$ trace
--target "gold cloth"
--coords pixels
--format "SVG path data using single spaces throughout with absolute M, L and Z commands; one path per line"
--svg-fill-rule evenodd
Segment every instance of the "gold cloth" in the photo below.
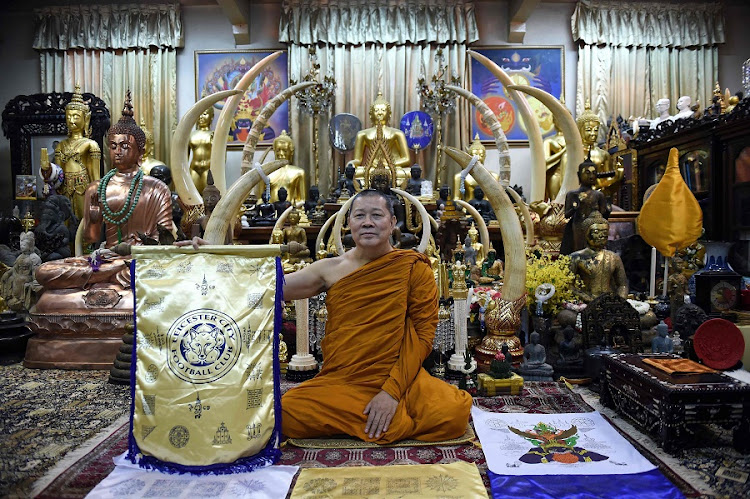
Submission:
M 666 169 L 661 180 L 643 206 L 637 220 L 638 229 L 641 236 L 647 244 L 655 247 L 664 257 L 672 257 L 678 249 L 684 248 L 693 243 L 701 236 L 702 231 L 703 215 L 702 210 L 695 197 L 681 176 L 678 163 L 679 153 L 676 148 L 671 148 Z
M 462 461 L 446 464 L 410 465 L 398 465 L 378 467 L 344 467 L 302 470 L 292 491 L 291 498 L 348 497 L 392 497 L 421 499 L 427 497 L 456 497 L 487 498 L 487 492 L 475 464 Z
M 140 455 L 185 467 L 200 467 L 268 454 L 267 444 L 274 448 L 278 445 L 278 363 L 273 363 L 278 347 L 278 338 L 274 331 L 274 315 L 277 305 L 278 246 L 250 247 L 233 246 L 217 248 L 209 246 L 200 252 L 167 246 L 141 246 L 134 249 L 135 263 L 136 361 L 132 434 Z

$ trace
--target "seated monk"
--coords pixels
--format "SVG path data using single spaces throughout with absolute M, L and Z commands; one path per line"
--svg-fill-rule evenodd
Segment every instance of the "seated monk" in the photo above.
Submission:
M 310 297 L 326 290 L 328 317 L 322 347 L 324 362 L 321 372 L 315 377 L 289 390 L 282 398 L 282 432 L 290 438 L 309 438 L 345 434 L 380 444 L 386 444 L 405 439 L 437 441 L 460 437 L 466 429 L 472 400 L 469 394 L 428 374 L 421 365 L 431 351 L 438 318 L 438 300 L 436 284 L 427 257 L 414 251 L 395 250 L 388 241 L 396 220 L 387 196 L 378 191 L 366 190 L 357 194 L 352 203 L 348 223 L 357 246 L 341 256 L 320 260 L 301 270 L 285 276 L 284 299 L 288 301 Z M 193 239 L 195 247 L 203 241 Z
M 129 92 L 121 118 L 108 132 L 108 141 L 111 163 L 114 168 L 99 181 L 91 183 L 85 191 L 84 222 L 84 243 L 99 243 L 104 228 L 106 248 L 117 248 L 119 254 L 129 254 L 129 246 L 142 244 L 141 236 L 159 240 L 158 225 L 169 231 L 173 229 L 171 193 L 166 185 L 156 178 L 144 175 L 138 164 L 145 148 L 146 136 L 134 121 Z M 87 258 L 76 257 L 45 263 L 38 269 L 37 280 L 46 289 L 87 289 L 97 283 L 108 282 L 130 290 L 129 263 L 108 249 L 93 256 L 91 265 Z M 79 299 L 71 297 L 61 300 L 45 293 L 37 306 L 39 312 L 72 308 L 82 309 L 87 307 Z M 122 300 L 123 305 L 132 309 L 132 302 L 129 306 L 126 300 Z

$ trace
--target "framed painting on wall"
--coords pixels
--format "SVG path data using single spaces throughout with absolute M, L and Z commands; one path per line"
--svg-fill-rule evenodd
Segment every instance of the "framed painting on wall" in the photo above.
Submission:
M 196 100 L 216 92 L 233 89 L 242 76 L 260 60 L 274 52 L 270 50 L 237 50 L 233 51 L 195 51 Z M 253 81 L 240 102 L 229 131 L 229 135 L 227 143 L 229 148 L 238 148 L 243 146 L 255 119 L 264 105 L 289 86 L 288 54 L 284 53 L 278 58 L 270 63 Z M 281 134 L 282 130 L 290 130 L 289 102 L 285 101 L 274 113 L 265 127 L 259 144 L 271 144 L 274 138 Z M 226 101 L 220 101 L 214 105 L 214 121 L 217 118 Z
M 558 98 L 563 95 L 564 81 L 564 57 L 563 46 L 493 46 L 471 48 L 489 58 L 504 70 L 516 84 L 539 88 Z M 524 144 L 528 142 L 528 135 L 515 103 L 509 99 L 498 79 L 478 61 L 472 58 L 470 65 L 471 91 L 485 102 L 498 118 L 509 143 Z M 526 97 L 540 124 L 544 138 L 555 134 L 552 113 L 535 98 L 521 94 Z M 478 112 L 474 109 L 472 113 L 472 137 L 478 134 L 482 142 L 495 143 L 490 129 L 484 125 Z

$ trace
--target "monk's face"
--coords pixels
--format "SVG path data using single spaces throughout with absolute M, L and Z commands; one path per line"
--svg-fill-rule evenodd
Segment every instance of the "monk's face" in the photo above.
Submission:
M 349 224 L 353 239 L 357 247 L 367 247 L 390 246 L 389 238 L 395 226 L 396 218 L 391 215 L 387 207 L 386 200 L 379 196 L 358 197 L 353 203 L 352 210 L 349 219 Z

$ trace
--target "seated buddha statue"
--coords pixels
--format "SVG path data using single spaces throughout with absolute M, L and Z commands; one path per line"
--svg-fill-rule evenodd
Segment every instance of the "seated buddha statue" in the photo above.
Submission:
M 483 244 L 479 240 L 479 233 L 473 222 L 470 228 L 469 227 L 468 236 L 470 239 L 471 245 L 476 253 L 476 265 L 481 268 L 483 264 L 486 257 L 485 250 Z
M 287 244 L 293 241 L 300 243 L 299 249 L 295 253 L 290 252 L 288 256 L 289 271 L 286 267 L 283 271 L 287 272 L 292 270 L 291 266 L 293 266 L 300 262 L 311 262 L 310 252 L 307 246 L 307 237 L 305 229 L 299 226 L 300 214 L 295 208 L 287 215 L 288 226 L 283 229 L 283 241 Z
M 422 179 L 422 169 L 420 165 L 415 163 L 411 166 L 410 171 L 410 178 L 404 180 L 401 185 L 401 189 L 411 194 L 416 197 L 421 196 L 422 192 L 422 184 L 424 183 L 424 179 Z
M 277 219 L 276 210 L 273 204 L 269 203 L 267 192 L 264 190 L 262 194 L 261 201 L 256 207 L 257 209 L 257 214 L 251 219 L 251 225 L 256 226 L 274 226 Z
M 138 162 L 145 149 L 145 134 L 134 121 L 130 93 L 128 91 L 121 119 L 108 130 L 107 140 L 112 168 L 100 181 L 90 183 L 85 192 L 85 203 L 82 223 L 84 243 L 98 245 L 102 241 L 104 247 L 115 249 L 117 253 L 110 250 L 101 250 L 91 259 L 75 257 L 49 262 L 40 266 L 37 272 L 37 280 L 45 291 L 37 304 L 37 312 L 44 313 L 53 311 L 84 310 L 90 305 L 80 293 L 53 294 L 49 291 L 85 290 L 99 283 L 117 288 L 120 293 L 130 289 L 129 262 L 120 255 L 129 255 L 130 246 L 143 244 L 142 237 L 159 241 L 159 227 L 170 232 L 173 228 L 171 191 L 161 180 L 143 174 Z M 132 309 L 132 302 L 122 304 L 125 308 Z M 95 301 L 91 306 L 98 305 L 101 301 Z
M 461 183 L 460 172 L 453 177 L 453 199 L 461 199 L 467 202 L 474 198 L 474 190 L 477 185 L 471 174 L 467 175 L 464 181 L 464 187 L 465 191 L 462 195 L 460 191 Z M 486 148 L 481 142 L 477 133 L 473 141 L 467 149 L 467 152 L 473 156 L 477 156 L 480 162 L 484 165 L 486 158 Z M 492 176 L 499 181 L 499 176 L 496 172 L 491 172 Z
M 579 129 L 582 139 L 584 157 L 588 157 L 596 166 L 596 173 L 595 188 L 603 192 L 609 200 L 613 194 L 618 191 L 624 177 L 624 169 L 621 163 L 612 164 L 610 154 L 597 146 L 598 137 L 601 124 L 599 117 L 591 111 L 587 101 L 584 112 L 577 118 L 576 123 Z
M 355 174 L 356 170 L 353 164 L 349 163 L 345 168 L 344 175 L 339 180 L 337 188 L 333 192 L 334 197 L 342 204 L 346 200 L 353 196 L 362 189 L 361 181 L 355 178 Z
M 141 118 L 140 126 L 146 137 L 146 141 L 145 150 L 140 165 L 140 167 L 146 175 L 151 175 L 151 169 L 156 166 L 166 166 L 165 163 L 154 158 L 154 148 L 155 146 L 153 133 L 147 128 L 145 121 Z
M 587 303 L 604 293 L 613 293 L 624 299 L 628 293 L 628 285 L 626 275 L 622 261 L 616 253 L 605 249 L 609 233 L 609 222 L 597 211 L 593 211 L 582 224 L 586 234 L 587 247 L 583 249 L 570 254 L 570 271 L 580 278 L 583 287 L 574 289 L 575 294 L 583 301 Z
M 199 116 L 197 124 L 197 129 L 192 132 L 189 139 L 188 145 L 191 158 L 190 165 L 191 177 L 199 193 L 202 193 L 207 184 L 207 178 L 210 167 L 211 152 L 213 139 L 213 132 L 210 128 L 214 117 L 213 105 L 207 109 Z
M 409 151 L 405 135 L 401 130 L 388 126 L 391 115 L 391 107 L 379 91 L 377 96 L 370 107 L 369 115 L 373 126 L 357 133 L 355 143 L 353 164 L 356 169 L 355 177 L 368 189 L 371 185 L 371 176 L 370 171 L 375 168 L 384 160 L 393 177 L 393 185 L 400 186 L 409 175 L 408 169 L 410 162 Z
M 305 186 L 305 171 L 301 168 L 292 164 L 295 149 L 292 139 L 284 129 L 281 134 L 273 140 L 273 146 L 274 155 L 277 160 L 288 160 L 289 164 L 278 169 L 269 175 L 270 181 L 270 201 L 274 203 L 279 200 L 278 192 L 281 187 L 285 188 L 287 192 L 289 201 L 295 204 L 300 201 L 305 201 L 305 196 L 304 192 Z M 258 188 L 264 188 L 261 182 Z M 260 195 L 259 189 L 256 193 Z
M 473 188 L 473 197 L 468 203 L 477 210 L 486 223 L 487 223 L 496 218 L 494 210 L 489 202 L 484 197 L 484 190 L 478 185 Z
M 292 204 L 288 199 L 288 193 L 285 187 L 281 186 L 277 192 L 277 200 L 271 203 L 274 207 L 277 218 L 281 216 Z
M 79 220 L 83 217 L 85 193 L 87 186 L 92 182 L 99 180 L 100 175 L 101 150 L 96 141 L 88 138 L 91 114 L 89 107 L 83 100 L 80 86 L 76 85 L 71 101 L 66 105 L 65 112 L 68 137 L 60 142 L 55 150 L 53 162 L 61 167 L 64 177 L 62 185 L 57 188 L 57 193 L 66 196 L 71 200 L 74 214 Z M 48 163 L 42 166 L 41 173 L 47 183 L 54 169 Z
M 552 381 L 553 370 L 552 366 L 546 363 L 546 351 L 544 346 L 539 343 L 540 339 L 540 334 L 536 331 L 531 333 L 528 344 L 524 347 L 523 360 L 519 368 L 519 372 L 524 379 L 530 381 Z

